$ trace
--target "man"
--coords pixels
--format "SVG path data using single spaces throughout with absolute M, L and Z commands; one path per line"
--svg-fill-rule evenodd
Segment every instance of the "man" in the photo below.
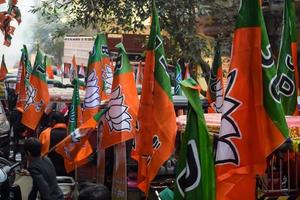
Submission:
M 48 152 L 53 147 L 61 141 L 67 136 L 67 126 L 66 126 L 63 114 L 59 112 L 52 112 L 49 116 L 50 123 L 50 127 L 46 129 L 40 134 L 39 139 L 41 143 L 42 147 L 41 154 L 43 156 L 47 154 L 49 152 L 48 157 L 50 158 L 56 170 L 56 174 L 59 176 L 65 176 L 67 175 L 64 164 L 64 158 L 55 151 Z
M 28 200 L 36 200 L 37 196 L 37 192 L 39 192 L 41 200 L 64 200 L 63 194 L 57 183 L 55 169 L 52 163 L 49 158 L 45 157 L 41 157 L 41 145 L 38 139 L 31 137 L 25 141 L 24 146 L 24 150 L 27 156 L 27 160 L 29 161 L 29 165 L 28 170 L 33 180 L 33 184 L 32 189 L 29 195 Z

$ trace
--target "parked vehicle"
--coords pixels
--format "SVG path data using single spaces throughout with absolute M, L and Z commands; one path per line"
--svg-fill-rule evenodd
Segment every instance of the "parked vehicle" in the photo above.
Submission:
M 20 187 L 19 186 L 14 184 L 16 175 L 16 171 L 19 169 L 20 163 L 17 163 L 19 162 L 13 164 L 9 161 L 7 159 L 0 157 L 0 200 L 22 200 L 21 191 Z

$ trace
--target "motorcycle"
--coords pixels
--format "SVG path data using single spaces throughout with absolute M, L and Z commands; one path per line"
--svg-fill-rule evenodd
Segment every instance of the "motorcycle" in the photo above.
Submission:
M 16 171 L 19 169 L 20 163 L 17 162 L 17 163 L 12 164 L 11 162 L 4 158 L 0 157 L 0 200 L 22 200 L 21 191 L 20 186 L 14 184 L 16 175 Z

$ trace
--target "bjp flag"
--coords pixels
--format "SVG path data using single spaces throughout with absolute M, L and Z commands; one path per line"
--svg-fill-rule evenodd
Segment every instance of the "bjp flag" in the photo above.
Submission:
M 30 82 L 26 87 L 26 93 L 27 95 L 21 122 L 30 129 L 35 130 L 44 112 L 44 110 L 48 104 L 50 100 L 47 82 L 46 81 L 46 76 L 45 63 L 43 63 L 43 56 L 40 50 L 38 48 L 37 52 L 33 70 L 30 78 Z
M 28 86 L 30 77 L 32 72 L 32 68 L 28 55 L 27 48 L 24 44 L 22 51 L 21 59 L 19 65 L 15 93 L 18 97 L 17 101 L 16 106 L 18 109 L 23 111 L 24 109 L 26 98 L 26 86 Z
M 44 61 L 46 65 L 46 73 L 49 79 L 54 79 L 54 75 L 51 62 L 49 58 L 46 56 L 44 57 L 45 61 Z
M 94 116 L 81 125 L 80 127 L 72 131 L 70 135 L 69 135 L 63 140 L 55 146 L 55 151 L 65 158 L 65 167 L 67 172 L 72 172 L 75 168 L 75 166 L 79 167 L 87 163 L 89 155 L 93 152 L 92 146 L 90 144 L 88 138 L 89 140 L 89 133 L 90 131 L 95 129 L 100 119 L 106 111 L 107 110 L 102 110 L 102 111 L 98 113 Z
M 279 51 L 278 70 L 277 72 L 278 76 L 278 84 L 280 91 L 281 97 L 281 101 L 286 115 L 298 115 L 297 91 L 299 87 L 298 82 L 297 52 L 297 37 L 296 30 L 295 9 L 294 0 L 285 0 L 284 3 L 283 21 L 283 25 L 280 52 Z
M 134 76 L 132 67 L 130 64 L 128 56 L 124 47 L 122 43 L 120 43 L 115 47 L 119 48 L 119 54 L 117 58 L 114 74 L 113 86 L 111 96 L 108 105 L 107 104 L 108 109 L 103 120 L 104 127 L 103 136 L 101 140 L 101 148 L 106 148 L 119 143 L 124 142 L 130 139 L 134 138 L 135 134 L 137 115 L 138 109 L 138 99 L 137 90 L 135 84 Z
M 255 187 L 256 175 L 262 175 L 266 167 L 266 157 L 270 155 L 273 151 L 283 143 L 288 136 L 288 129 L 280 99 L 276 76 L 276 70 L 266 29 L 259 0 L 243 0 L 237 18 L 233 41 L 232 53 L 230 71 L 228 77 L 228 85 L 225 93 L 220 131 L 218 136 L 216 153 L 215 158 L 217 183 L 216 181 L 216 195 L 218 200 L 251 200 L 255 199 Z
M 102 93 L 104 86 L 104 82 L 102 78 L 102 68 L 103 64 L 108 62 L 109 64 L 109 57 L 107 44 L 106 37 L 104 34 L 98 34 L 96 38 L 94 43 L 93 50 L 90 54 L 88 62 L 88 71 L 86 85 L 86 91 L 84 100 L 83 105 L 83 121 L 85 122 L 97 113 L 98 113 L 101 103 L 102 97 Z
M 4 55 L 3 53 L 2 59 L 0 71 L 0 81 L 3 81 L 5 79 L 7 72 L 8 74 L 8 69 L 7 71 L 5 60 Z
M 160 33 L 160 29 L 158 15 L 153 0 L 152 9 L 152 17 L 151 30 L 148 45 L 146 52 L 146 56 L 142 89 L 140 104 L 138 115 L 138 128 L 139 130 L 136 136 L 136 146 L 134 150 L 137 155 L 138 161 L 138 188 L 147 194 L 150 186 L 151 181 L 155 178 L 160 168 L 164 162 L 168 160 L 174 150 L 175 140 L 177 128 L 175 111 L 172 100 L 170 76 L 167 72 L 167 64 L 165 56 L 162 37 Z

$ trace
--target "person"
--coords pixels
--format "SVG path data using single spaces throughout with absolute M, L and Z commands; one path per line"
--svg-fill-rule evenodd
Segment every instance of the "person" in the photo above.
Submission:
M 54 151 L 48 152 L 52 148 L 65 138 L 67 135 L 67 126 L 65 123 L 64 117 L 62 113 L 54 111 L 54 112 L 50 113 L 49 115 L 50 127 L 46 129 L 40 134 L 39 139 L 41 143 L 42 147 L 41 154 L 43 156 L 47 154 L 49 152 L 48 157 L 49 157 L 52 162 L 53 163 L 56 170 L 56 174 L 59 176 L 66 176 L 68 175 L 65 169 L 64 162 L 64 158 L 59 154 Z
M 55 169 L 51 161 L 48 157 L 41 157 L 41 144 L 37 138 L 29 137 L 31 138 L 26 139 L 24 143 L 24 150 L 26 154 L 29 163 L 28 170 L 32 178 L 33 182 L 32 190 L 29 195 L 28 200 L 36 200 L 37 196 L 37 192 L 39 192 L 40 198 L 42 200 L 64 200 L 63 193 L 59 187 L 56 178 L 56 174 Z

